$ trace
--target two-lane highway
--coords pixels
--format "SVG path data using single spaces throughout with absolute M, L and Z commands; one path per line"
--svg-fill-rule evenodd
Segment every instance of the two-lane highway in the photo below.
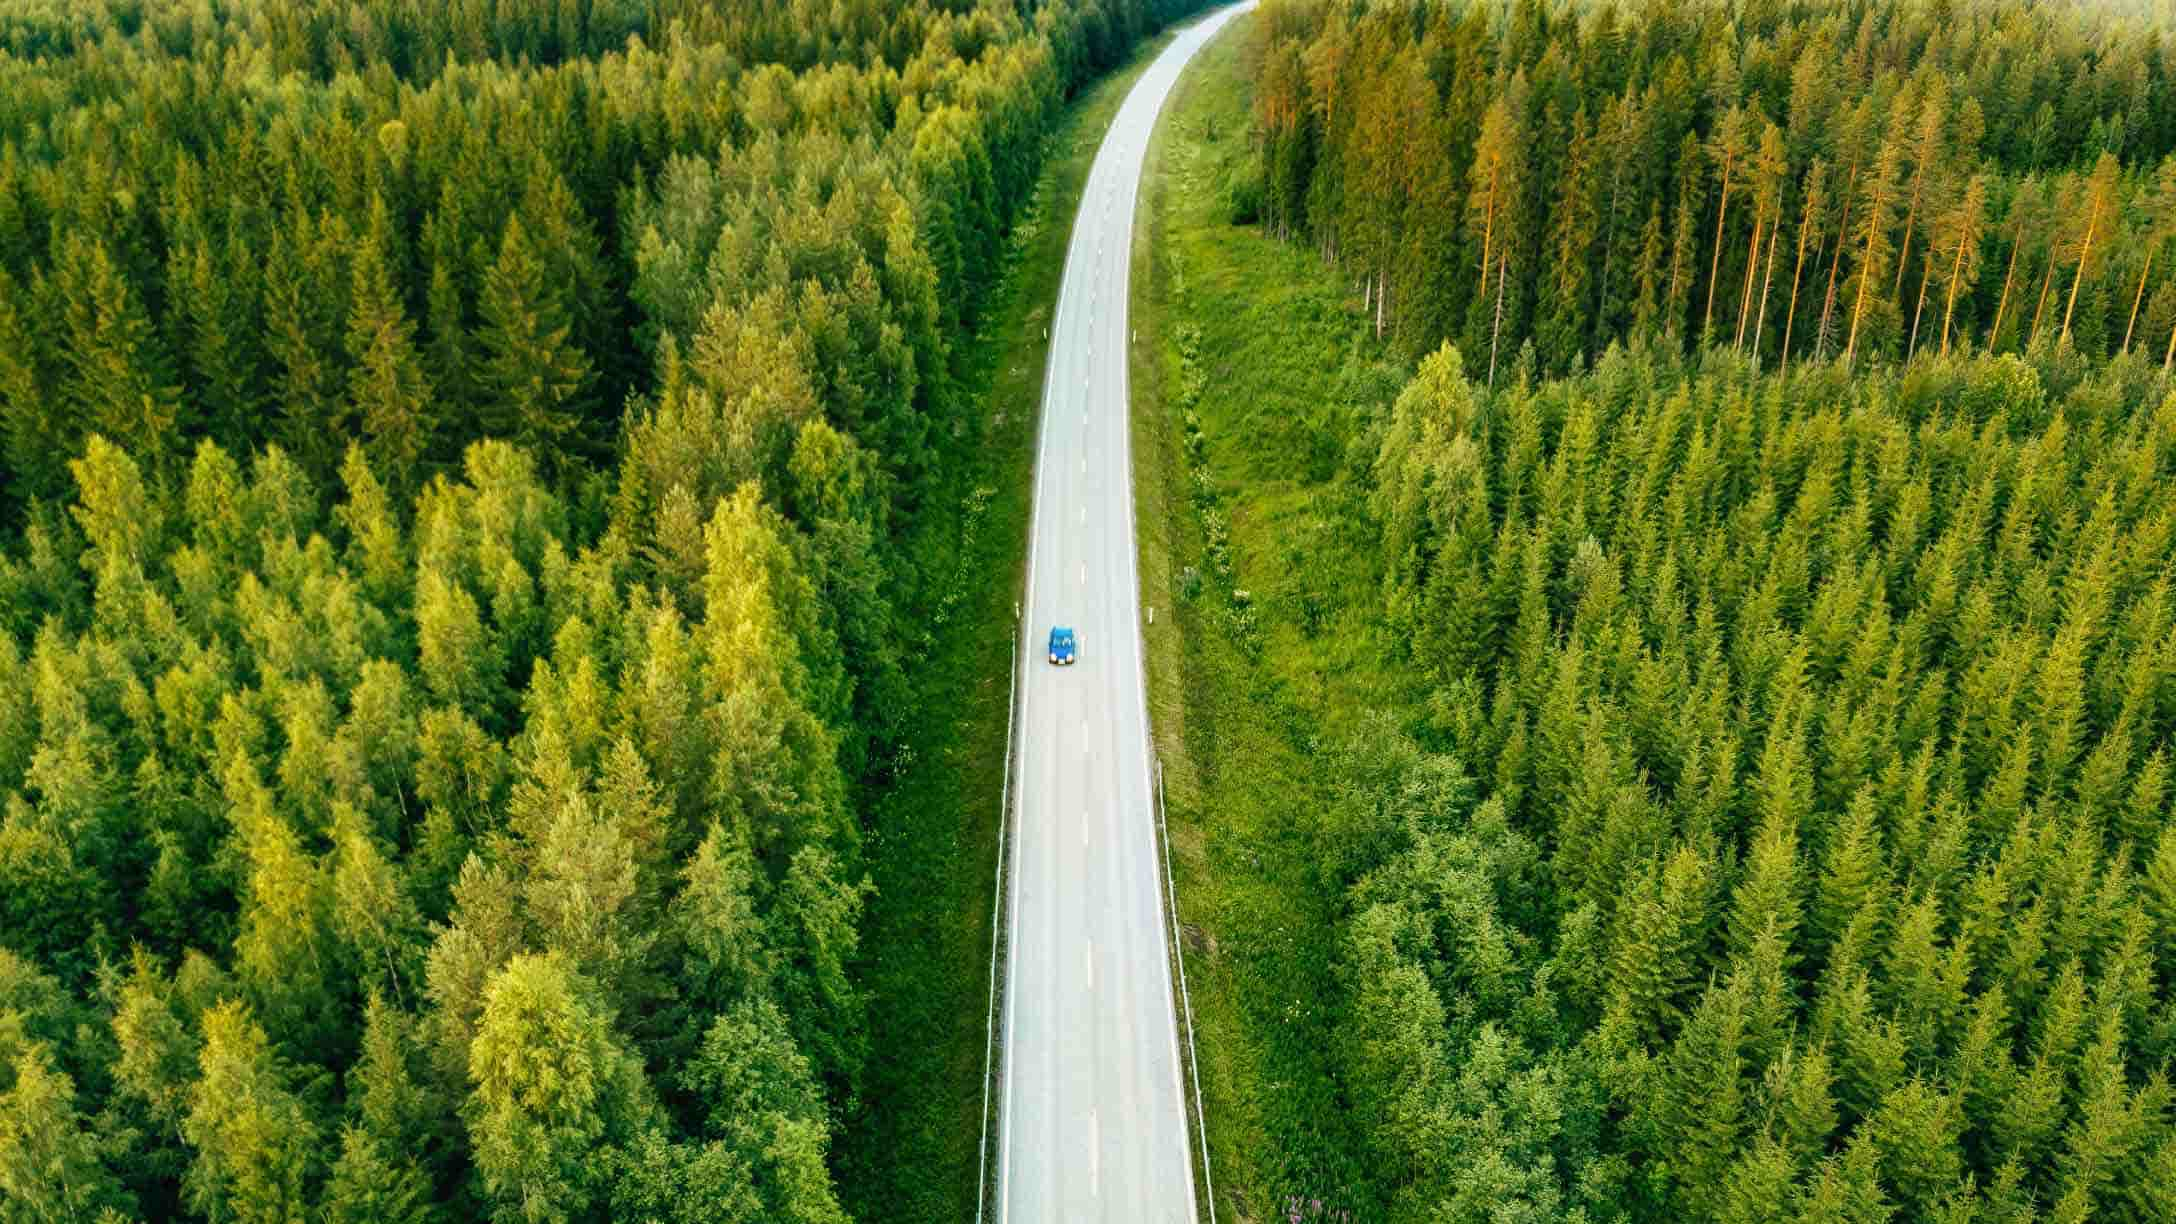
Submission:
M 1152 127 L 1182 68 L 1241 6 L 1219 12 L 1180 33 L 1129 92 L 1093 164 L 1070 241 L 1053 327 L 1041 419 L 1023 642 L 1019 788 L 1011 894 L 997 1218 L 1007 1224 L 1092 1221 L 1174 1224 L 1196 1218 L 1155 831 L 1131 491 L 1127 386 L 1129 268 L 1137 189 Z M 1078 630 L 1079 662 L 1061 669 L 1046 661 L 1048 634 L 1054 624 Z

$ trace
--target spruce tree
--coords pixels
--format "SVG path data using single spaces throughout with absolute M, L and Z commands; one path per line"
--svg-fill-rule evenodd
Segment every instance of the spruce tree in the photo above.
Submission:
M 496 260 L 485 274 L 478 300 L 482 419 L 490 432 L 553 457 L 572 442 L 583 423 L 592 375 L 588 359 L 574 344 L 561 286 L 550 284 L 545 265 L 517 215 L 507 221 Z

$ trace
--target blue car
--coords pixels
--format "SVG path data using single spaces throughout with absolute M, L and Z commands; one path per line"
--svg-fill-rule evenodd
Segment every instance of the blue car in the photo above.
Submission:
M 1051 632 L 1049 642 L 1049 659 L 1052 664 L 1065 665 L 1074 663 L 1077 659 L 1077 639 L 1074 629 L 1067 627 L 1054 627 Z

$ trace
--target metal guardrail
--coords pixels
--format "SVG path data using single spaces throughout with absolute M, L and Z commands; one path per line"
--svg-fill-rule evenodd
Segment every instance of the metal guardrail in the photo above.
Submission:
M 977 1224 L 983 1224 L 994 1186 L 988 1169 L 992 1116 L 998 1104 L 993 1088 L 996 1076 L 998 1044 L 999 981 L 1008 947 L 1005 937 L 1006 888 L 1011 844 L 1012 812 L 1010 787 L 1016 762 L 1013 739 L 1018 706 L 1019 648 L 1019 607 L 1016 603 L 1009 670 L 1008 709 L 1005 764 L 1001 778 L 999 837 L 993 892 L 992 946 L 983 1087 L 982 1135 L 978 1153 L 978 1175 Z
M 1162 759 L 1156 757 L 1157 825 L 1162 847 L 1171 925 L 1171 947 L 1180 989 L 1181 1017 L 1186 1037 L 1186 1058 L 1200 1154 L 1204 1192 L 1210 1224 L 1216 1224 L 1216 1210 L 1204 1111 L 1199 1079 L 1193 1020 L 1184 962 L 1183 930 L 1177 905 L 1168 834 Z

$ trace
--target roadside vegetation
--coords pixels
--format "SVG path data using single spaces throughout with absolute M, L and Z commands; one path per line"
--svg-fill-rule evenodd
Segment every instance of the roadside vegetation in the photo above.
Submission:
M 2033 338 L 1994 324 L 2008 255 L 1982 261 L 1964 333 L 1913 355 L 1908 327 L 1785 352 L 1754 315 L 1705 336 L 1692 298 L 1678 327 L 1625 325 L 1567 359 L 1548 350 L 1546 288 L 1489 375 L 1489 329 L 1400 316 L 1406 259 L 1374 264 L 1264 205 L 1268 85 L 1298 4 L 1241 22 L 1192 72 L 1159 134 L 1135 309 L 1143 312 L 1136 386 L 1148 601 L 1176 607 L 1151 635 L 1152 678 L 1197 995 L 1210 1135 L 1225 1206 L 1261 1220 L 2165 1220 L 2176 1208 L 2176 1105 L 2164 1070 L 2176 1048 L 2176 846 L 2168 772 L 2176 705 L 2170 533 L 2176 530 L 2176 402 L 2158 353 L 2123 355 L 2116 311 Z M 1422 99 L 1456 56 L 1592 75 L 1597 16 L 1557 26 L 1521 5 L 1496 24 L 1444 31 L 1368 5 L 1339 55 L 1306 54 L 1336 87 L 1302 106 L 1311 123 L 1395 69 Z M 2027 229 L 2018 259 L 2084 312 L 2114 282 L 2150 304 L 2169 253 L 2150 213 L 2125 211 L 2106 265 L 2084 254 L 2087 213 L 2066 208 L 2052 240 Z M 2149 191 L 2161 151 L 2125 112 L 2073 94 L 2049 174 L 2088 201 L 2111 127 L 2129 130 L 2109 191 Z M 1873 59 L 1895 72 L 1886 92 L 1853 93 L 1850 58 L 1816 81 L 1850 99 L 1927 94 L 1919 42 Z M 1733 57 L 1750 83 L 1802 29 L 1789 27 Z M 1723 164 L 1695 145 L 1667 174 L 1718 188 Z M 1668 14 L 1607 44 L 1669 56 Z M 1965 26 L 2105 17 L 1992 6 Z M 1867 15 L 1860 47 L 1924 17 L 1907 6 Z M 1948 186 L 2001 169 L 2010 130 L 1990 119 L 1986 156 Z M 1874 251 L 1923 251 L 1885 204 Z M 1843 283 L 1897 276 L 1846 242 Z M 1708 89 L 1689 111 L 1697 125 L 1746 101 Z M 1694 233 L 1736 222 L 1710 192 Z M 2111 66 L 2135 49 L 2119 29 L 2101 44 Z M 1341 161 L 1341 184 L 1394 183 Z
M 1165 777 L 1174 862 L 1193 993 L 1204 1102 L 1220 1210 L 1277 1219 L 1288 1195 L 1355 1207 L 1354 1189 L 1375 1181 L 1325 1051 L 1345 1017 L 1332 978 L 1340 900 L 1315 862 L 1325 746 L 1356 731 L 1367 710 L 1411 709 L 1420 688 L 1399 681 L 1372 598 L 1379 575 L 1361 505 L 1343 479 L 1342 422 L 1359 402 L 1387 402 L 1403 377 L 1397 365 L 1378 361 L 1356 313 L 1308 253 L 1230 224 L 1224 183 L 1247 153 L 1246 45 L 1255 16 L 1242 16 L 1200 55 L 1177 87 L 1152 143 L 1135 239 L 1133 394 L 1143 599 L 1158 610 L 1147 632 L 1152 715 Z M 1325 401 L 1326 375 L 1335 373 L 1337 402 Z
M 1041 180 L 1007 243 L 1001 271 L 978 332 L 958 349 L 963 400 L 978 406 L 982 443 L 959 469 L 950 503 L 961 507 L 957 517 L 933 518 L 924 555 L 943 560 L 945 580 L 919 642 L 910 678 L 918 732 L 892 780 L 872 801 L 871 895 L 863 928 L 863 982 L 871 1015 L 883 1017 L 884 1056 L 871 1063 L 858 1112 L 844 1127 L 839 1156 L 844 1204 L 859 1219 L 973 1219 L 991 947 L 992 884 L 1001 820 L 998 804 L 1005 758 L 1014 607 L 1021 594 L 1047 336 L 1074 214 L 1096 151 L 1125 93 L 1170 38 L 1144 41 L 1129 63 L 1098 82 L 1073 103 L 1052 131 Z

